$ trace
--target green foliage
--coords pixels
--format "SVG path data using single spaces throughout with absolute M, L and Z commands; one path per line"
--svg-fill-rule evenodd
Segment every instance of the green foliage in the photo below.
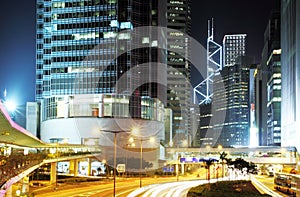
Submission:
M 236 160 L 232 162 L 232 165 L 234 165 L 234 167 L 240 170 L 244 169 L 242 168 L 247 168 L 248 172 L 250 170 L 254 170 L 256 167 L 256 165 L 251 162 L 248 162 L 241 158 L 237 158 Z
M 205 168 L 207 169 L 211 168 L 210 167 L 214 162 L 214 160 L 210 158 L 209 159 L 204 161 L 205 165 Z
M 219 153 L 220 155 L 220 159 L 222 163 L 226 158 L 228 155 L 227 153 L 223 151 L 224 152 Z
M 255 197 L 261 197 L 266 196 L 264 197 L 270 196 L 265 194 L 260 194 L 250 181 L 245 181 L 241 180 L 243 181 L 223 181 L 215 183 L 209 185 L 207 184 L 198 186 L 190 189 L 188 193 L 187 197 L 197 197 L 201 196 L 210 197 L 237 197 L 235 196 L 244 197 L 250 197 L 248 196 Z
M 225 160 L 227 164 L 228 165 L 232 165 L 233 162 L 231 158 L 225 158 Z
M 210 166 L 214 164 L 213 163 L 216 161 L 214 159 L 210 158 L 208 160 L 204 160 L 205 166 L 205 167 L 207 170 L 207 180 L 210 180 Z

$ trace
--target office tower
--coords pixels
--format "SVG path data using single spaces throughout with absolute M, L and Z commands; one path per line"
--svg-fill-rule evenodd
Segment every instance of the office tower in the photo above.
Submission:
M 300 17 L 300 2 L 297 0 L 282 0 L 281 11 L 281 47 L 282 51 L 281 56 L 281 78 L 282 82 L 281 97 L 281 146 L 296 146 L 299 151 L 300 147 L 299 141 L 300 137 L 299 127 L 300 119 L 300 107 L 299 103 L 300 93 L 299 87 L 300 83 L 299 77 L 300 69 L 299 65 L 300 63 L 300 52 L 299 54 L 300 46 L 300 23 L 299 25 Z
M 225 35 L 223 39 L 223 68 L 220 73 L 215 75 L 213 87 L 214 91 L 212 110 L 213 131 L 209 137 L 214 141 L 210 142 L 215 145 L 219 144 L 225 147 L 236 146 L 248 146 L 250 138 L 249 135 L 249 122 L 250 118 L 249 113 L 249 76 L 250 66 L 253 62 L 253 59 L 245 56 L 246 50 L 245 46 L 246 44 L 246 34 L 233 34 L 231 35 Z
M 256 97 L 257 93 L 256 88 L 256 83 L 257 69 L 258 65 L 256 64 L 254 64 L 250 66 L 249 77 L 249 99 L 250 117 L 250 122 L 249 120 L 250 126 L 250 131 L 249 129 L 250 135 L 250 142 L 249 146 L 253 147 L 257 147 L 259 144 L 259 135 L 257 125 L 256 113 L 257 111 L 257 105 L 259 105 L 259 103 L 256 103 Z
M 191 146 L 194 147 L 199 147 L 199 137 L 197 137 L 198 129 L 200 120 L 200 116 L 199 105 L 195 104 L 191 104 L 190 113 L 191 130 L 191 135 L 194 137 L 191 140 Z
M 206 78 L 193 88 L 194 98 L 194 103 L 198 105 L 200 110 L 199 115 L 199 122 L 200 124 L 197 130 L 195 135 L 195 139 L 193 143 L 194 146 L 201 146 L 205 145 L 214 146 L 215 143 L 217 138 L 214 134 L 212 127 L 213 127 L 213 123 L 211 123 L 212 117 L 213 116 L 212 111 L 213 106 L 212 101 L 214 93 L 214 80 L 216 75 L 219 75 L 219 73 L 222 69 L 223 60 L 222 59 L 223 54 L 221 45 L 214 41 L 214 25 L 213 19 L 208 21 L 208 33 L 206 53 Z
M 214 144 L 212 144 L 213 140 L 214 139 L 211 139 L 209 134 L 213 132 L 213 126 L 211 122 L 212 118 L 212 103 L 205 103 L 207 104 L 203 104 L 199 105 L 200 111 L 200 120 L 198 130 L 196 134 L 194 145 L 194 147 L 199 147 L 214 146 Z
M 190 64 L 187 58 L 190 56 L 190 40 L 188 36 L 191 35 L 191 0 L 176 0 L 178 1 L 168 0 L 167 3 L 167 26 L 169 30 L 167 35 L 168 41 L 168 59 L 167 57 L 168 65 L 167 83 L 168 91 L 168 95 L 167 104 L 168 108 L 172 109 L 173 113 L 172 129 L 173 143 L 174 146 L 181 146 L 184 140 L 189 140 L 188 144 L 191 145 L 192 130 L 191 126 L 190 109 L 191 99 L 190 97 L 192 88 L 190 84 Z M 175 48 L 176 52 L 173 51 Z
M 233 34 L 231 35 L 225 35 L 223 39 L 223 67 L 229 66 L 233 66 L 235 64 L 236 60 L 237 57 L 241 56 L 245 56 L 246 50 L 245 46 L 246 42 L 246 34 Z
M 164 136 L 165 143 L 166 145 L 173 146 L 173 134 L 172 129 L 173 123 L 172 125 L 173 117 L 172 110 L 168 108 L 165 108 L 164 116 L 165 130 L 165 135 L 164 133 L 165 137 Z
M 275 145 L 280 146 L 281 142 L 281 79 L 281 62 L 280 55 L 281 57 L 280 38 L 280 12 L 273 11 L 268 22 L 267 27 L 264 34 L 264 47 L 262 55 L 262 60 L 261 64 L 263 69 L 262 74 L 266 80 L 261 81 L 263 82 L 262 86 L 266 88 L 266 94 L 263 103 L 267 102 L 267 130 L 265 140 L 266 138 L 266 145 L 271 146 Z M 268 82 L 265 84 L 264 82 Z
M 267 82 L 266 72 L 263 68 L 261 64 L 259 64 L 254 74 L 255 80 L 255 117 L 256 125 L 258 132 L 258 138 L 259 140 L 258 145 L 261 146 L 266 146 L 267 144 L 267 107 L 266 109 L 267 103 L 267 90 L 266 86 Z
M 36 101 L 41 102 L 41 139 L 47 142 L 52 141 L 65 141 L 69 143 L 79 143 L 93 140 L 97 143 L 106 143 L 107 141 L 99 134 L 101 130 L 116 131 L 130 131 L 137 127 L 141 136 L 156 134 L 163 129 L 163 114 L 166 101 L 166 68 L 161 65 L 166 65 L 166 50 L 161 50 L 157 48 L 166 49 L 165 31 L 159 28 L 146 28 L 150 26 L 166 26 L 166 2 L 159 0 L 140 1 L 136 0 L 97 0 L 75 1 L 60 0 L 55 1 L 37 0 L 37 31 L 36 40 L 37 44 L 36 79 Z
M 249 135 L 249 122 L 250 118 L 249 101 L 249 73 L 250 67 L 253 63 L 253 58 L 245 56 L 240 56 L 235 60 L 233 65 L 228 62 L 231 66 L 226 66 L 220 71 L 220 75 L 216 75 L 214 81 L 214 92 L 212 112 L 213 116 L 213 128 L 214 134 L 210 137 L 216 141 L 216 145 L 220 144 L 224 147 L 239 146 L 248 146 L 250 138 Z M 225 119 L 221 117 L 225 114 Z

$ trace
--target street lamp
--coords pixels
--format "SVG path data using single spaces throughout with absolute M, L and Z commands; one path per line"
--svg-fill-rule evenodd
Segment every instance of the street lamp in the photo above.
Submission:
M 225 155 L 225 157 L 227 156 L 222 153 L 221 152 L 223 148 L 222 145 L 218 145 L 217 149 L 219 150 L 220 157 L 222 168 L 222 173 L 221 171 L 222 175 L 222 179 L 223 177 L 223 170 L 224 172 L 223 165 L 223 160 Z M 218 181 L 218 176 L 219 164 L 217 166 L 217 179 Z
M 221 151 L 223 147 L 221 146 L 223 145 L 218 145 L 218 147 L 217 147 L 219 151 Z
M 114 171 L 113 169 L 114 173 L 113 171 L 114 175 L 114 183 L 113 196 L 115 197 L 116 195 L 116 137 L 118 133 L 127 132 L 123 130 L 100 130 L 100 131 L 112 133 L 114 134 Z
M 141 176 L 142 168 L 143 152 L 143 148 L 142 144 L 144 140 L 145 141 L 149 140 L 149 142 L 154 143 L 155 141 L 154 137 L 146 138 L 141 137 L 138 139 L 140 142 L 140 168 L 139 172 L 140 184 L 140 189 L 142 186 L 142 174 Z M 132 136 L 129 140 L 129 142 L 133 143 L 134 139 Z
M 59 178 L 58 173 L 58 162 L 59 158 L 58 160 L 59 155 L 58 150 L 59 143 L 57 141 L 56 146 L 56 175 L 55 190 L 59 189 L 58 188 L 58 176 Z

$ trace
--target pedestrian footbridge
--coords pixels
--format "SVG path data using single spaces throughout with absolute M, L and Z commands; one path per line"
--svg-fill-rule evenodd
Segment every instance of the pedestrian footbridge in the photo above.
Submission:
M 50 164 L 50 184 L 55 183 L 57 175 L 57 163 L 63 161 L 68 161 L 70 165 L 68 170 L 69 174 L 76 176 L 78 172 L 78 160 L 86 159 L 88 164 L 91 164 L 91 160 L 101 153 L 100 146 L 94 146 L 70 144 L 46 143 L 40 140 L 29 132 L 12 121 L 4 106 L 0 101 L 0 197 L 5 196 L 12 196 L 11 192 L 11 188 L 13 184 L 28 176 L 32 172 L 45 164 Z M 87 176 L 90 172 L 90 165 L 87 165 L 88 171 Z

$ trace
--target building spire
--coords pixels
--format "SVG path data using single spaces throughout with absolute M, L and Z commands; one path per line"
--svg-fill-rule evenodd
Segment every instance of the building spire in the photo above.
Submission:
M 211 31 L 211 36 L 213 41 L 214 35 L 214 21 L 213 17 L 211 21 L 213 22 L 211 22 L 212 24 Z
M 214 19 L 213 18 L 210 20 L 208 20 L 208 38 L 212 40 L 214 39 Z
M 210 20 L 208 20 L 208 39 L 211 35 L 210 34 Z

